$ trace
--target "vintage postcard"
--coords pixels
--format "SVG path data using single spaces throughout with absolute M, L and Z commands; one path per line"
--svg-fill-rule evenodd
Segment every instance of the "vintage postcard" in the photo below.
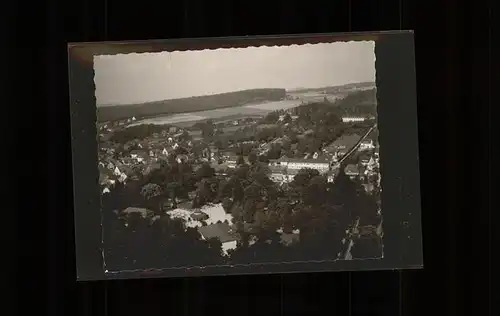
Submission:
M 414 72 L 403 73 L 404 68 L 390 67 L 391 62 L 377 46 L 409 37 L 412 48 L 412 33 L 397 34 L 357 34 L 135 42 L 73 44 L 69 46 L 72 111 L 78 279 L 89 279 L 334 270 L 421 268 L 420 206 L 418 185 L 418 158 Z M 393 52 L 410 63 L 409 70 L 414 69 L 413 51 Z M 399 86 L 390 87 L 391 78 L 400 76 Z M 404 168 L 411 168 L 415 175 L 406 177 Z M 398 138 L 405 138 L 406 147 L 399 144 Z M 416 240 L 413 246 L 405 244 L 412 238 Z M 410 94 L 401 97 L 401 88 Z

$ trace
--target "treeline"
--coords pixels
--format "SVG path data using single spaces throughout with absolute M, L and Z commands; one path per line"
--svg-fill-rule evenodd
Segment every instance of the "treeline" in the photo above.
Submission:
M 285 89 L 253 89 L 241 91 L 204 96 L 167 100 L 140 104 L 126 105 L 97 107 L 97 117 L 99 122 L 111 121 L 136 117 L 137 119 L 171 114 L 210 110 L 220 108 L 238 106 L 261 101 L 276 101 L 285 97 L 286 93 Z
M 376 116 L 377 106 L 377 99 L 376 95 L 377 91 L 374 87 L 374 89 L 360 90 L 347 93 L 345 97 L 337 100 L 332 103 L 325 98 L 325 101 L 321 102 L 316 102 L 298 107 L 299 109 L 310 108 L 310 111 L 315 111 L 318 115 L 320 114 L 317 109 L 326 105 L 335 107 L 333 108 L 335 109 L 325 110 L 341 116 L 344 115 L 372 115 Z M 327 93 L 337 93 L 332 91 L 327 91 Z
M 166 125 L 144 124 L 140 124 L 123 129 L 116 132 L 110 137 L 110 141 L 123 144 L 136 139 L 143 139 L 151 136 L 156 133 L 160 133 L 165 130 L 168 130 L 169 127 Z
M 377 104 L 376 89 L 371 89 L 367 90 L 358 91 L 350 93 L 344 98 L 337 100 L 334 104 L 340 111 L 341 114 L 354 115 L 370 115 L 377 116 Z
M 361 90 L 348 93 L 345 97 L 332 102 L 325 97 L 324 101 L 305 104 L 295 108 L 295 114 L 301 116 L 300 120 L 306 123 L 322 124 L 323 121 L 327 121 L 335 118 L 335 117 L 339 118 L 346 115 L 376 116 L 377 112 L 377 93 L 376 89 L 371 89 L 367 90 Z M 338 120 L 335 124 L 340 124 Z
M 351 91 L 354 89 L 364 89 L 376 87 L 376 86 L 375 82 L 363 82 L 359 83 L 356 83 L 348 84 L 340 86 L 332 87 L 327 88 L 326 91 L 328 93 L 341 93 L 349 91 Z
M 350 89 L 357 88 L 367 88 L 375 86 L 375 82 L 362 82 L 358 83 L 354 83 L 338 86 L 329 87 L 313 88 L 312 89 L 306 88 L 296 89 L 290 92 L 298 93 L 311 92 L 316 92 L 325 91 L 328 93 L 337 93 L 345 91 Z

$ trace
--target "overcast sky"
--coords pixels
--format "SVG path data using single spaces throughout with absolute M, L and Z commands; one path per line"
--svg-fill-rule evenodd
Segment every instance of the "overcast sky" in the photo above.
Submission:
M 345 42 L 274 47 L 259 47 L 194 51 L 111 55 L 94 57 L 96 95 L 97 105 L 127 104 L 148 102 L 258 88 L 283 88 L 287 89 L 324 87 L 359 82 L 375 82 L 375 57 L 373 40 L 362 42 Z

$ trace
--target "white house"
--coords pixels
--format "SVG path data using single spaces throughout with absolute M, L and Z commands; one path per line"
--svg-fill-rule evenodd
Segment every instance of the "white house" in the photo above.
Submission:
M 270 179 L 276 182 L 282 182 L 287 180 L 286 171 L 286 167 L 284 167 L 277 165 L 270 165 L 269 168 L 271 172 Z
M 202 222 L 192 217 L 194 213 L 188 210 L 181 209 L 177 209 L 171 210 L 167 212 L 167 214 L 170 218 L 175 219 L 180 219 L 183 223 L 185 228 L 193 228 L 200 227 L 202 226 Z
M 335 164 L 331 166 L 331 170 L 326 174 L 327 180 L 327 182 L 332 183 L 334 182 L 340 171 L 340 166 L 339 164 Z
M 363 122 L 367 119 L 363 117 L 362 117 L 344 116 L 346 117 L 342 117 L 342 122 L 346 123 Z
M 376 166 L 377 164 L 376 158 L 375 160 L 373 156 L 368 160 L 367 166 L 370 168 L 372 168 Z
M 374 141 L 370 139 L 371 140 L 363 140 L 360 144 L 358 148 L 359 151 L 371 150 L 375 148 Z
M 237 166 L 238 157 L 236 156 L 231 156 L 226 159 L 226 163 L 229 168 L 236 168 Z
M 287 180 L 288 179 L 286 175 L 282 173 L 273 173 L 270 175 L 270 179 L 275 182 L 283 182 Z
M 327 182 L 329 183 L 333 183 L 335 179 L 335 175 L 333 174 L 328 174 L 327 178 Z
M 279 166 L 271 166 L 271 172 L 270 179 L 276 182 L 284 183 L 293 181 L 294 177 L 298 173 L 300 169 L 289 169 L 285 167 L 281 166 L 277 165 Z
M 369 161 L 367 165 L 366 166 L 366 174 L 369 175 L 373 175 L 375 170 L 378 166 L 378 162 L 372 157 Z
M 293 181 L 294 177 L 297 175 L 300 169 L 292 169 L 288 170 L 287 168 L 285 175 L 285 181 L 289 182 Z
M 124 182 L 125 182 L 127 178 L 128 178 L 126 174 L 122 173 L 122 175 L 121 173 L 118 179 L 118 181 L 123 183 Z
M 339 155 L 339 154 L 340 153 L 336 152 L 331 156 L 331 160 L 332 164 L 334 164 L 338 162 L 340 158 Z
M 363 185 L 363 186 L 365 190 L 367 193 L 371 193 L 374 189 L 374 184 L 372 183 L 366 183 L 364 184 Z
M 370 159 L 368 158 L 364 158 L 360 160 L 360 164 L 365 167 L 369 165 L 370 161 Z
M 220 202 L 219 204 L 211 205 L 207 205 L 203 207 L 198 211 L 205 214 L 209 216 L 208 217 L 205 221 L 208 225 L 217 223 L 218 222 L 226 222 L 230 224 L 231 226 L 232 222 L 232 218 L 233 219 L 231 214 L 226 213 Z

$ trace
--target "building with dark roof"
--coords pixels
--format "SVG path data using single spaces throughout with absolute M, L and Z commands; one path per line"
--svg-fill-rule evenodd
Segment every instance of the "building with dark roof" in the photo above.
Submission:
M 357 177 L 360 173 L 358 166 L 354 164 L 350 164 L 345 167 L 344 171 L 346 175 L 352 178 L 353 177 Z
M 200 233 L 202 240 L 207 240 L 213 238 L 219 239 L 222 244 L 222 249 L 225 254 L 227 254 L 229 250 L 237 248 L 237 243 L 239 239 L 239 236 L 233 232 L 229 224 L 225 223 L 217 223 L 209 225 L 198 227 L 198 232 Z

